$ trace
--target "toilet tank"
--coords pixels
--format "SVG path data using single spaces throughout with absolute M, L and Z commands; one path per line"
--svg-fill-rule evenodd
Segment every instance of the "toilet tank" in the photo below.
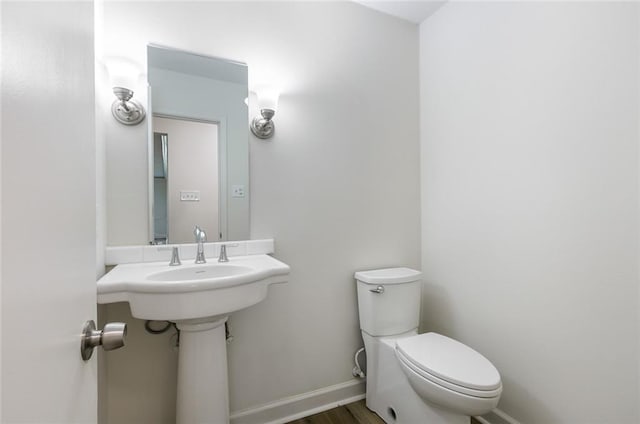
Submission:
M 388 268 L 382 269 L 356 272 L 357 288 L 360 328 L 371 336 L 388 336 L 407 332 L 417 328 L 419 320 L 421 296 L 421 272 L 408 268 Z

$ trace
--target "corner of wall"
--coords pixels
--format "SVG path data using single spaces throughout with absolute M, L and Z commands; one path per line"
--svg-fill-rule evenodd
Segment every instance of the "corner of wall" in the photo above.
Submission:
M 2 244 L 2 208 L 0 208 L 0 381 L 2 374 L 2 298 Z M 1 149 L 2 143 L 0 143 L 0 204 L 2 204 L 2 147 Z M 0 89 L 0 140 L 2 139 L 2 135 L 1 131 L 2 127 L 2 94 L 5 90 Z M 2 422 L 2 384 L 0 384 L 0 422 Z M 0 28 L 3 28 L 2 21 L 2 13 L 3 3 L 0 1 Z M 2 42 L 3 38 L 0 30 L 0 58 L 2 58 Z M 3 81 L 2 75 L 0 72 L 0 88 Z
M 106 223 L 106 139 L 104 118 L 107 112 L 106 108 L 107 100 L 103 89 L 106 85 L 107 77 L 105 67 L 101 62 L 104 33 L 103 28 L 103 16 L 104 0 L 97 0 L 94 5 L 94 38 L 95 70 L 94 74 L 95 104 L 95 117 L 96 179 L 96 279 L 100 278 L 105 271 Z

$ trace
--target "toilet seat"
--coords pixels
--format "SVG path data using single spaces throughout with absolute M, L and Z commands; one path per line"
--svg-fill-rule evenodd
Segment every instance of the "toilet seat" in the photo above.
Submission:
M 435 333 L 427 333 L 396 340 L 396 357 L 408 368 L 421 377 L 447 389 L 468 396 L 483 398 L 498 398 L 503 390 L 499 373 L 490 361 L 476 351 L 461 343 L 442 335 Z

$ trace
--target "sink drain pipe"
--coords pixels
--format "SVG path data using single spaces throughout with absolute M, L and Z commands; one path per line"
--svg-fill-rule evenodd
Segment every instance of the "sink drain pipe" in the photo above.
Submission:
M 355 377 L 360 378 L 365 378 L 366 376 L 364 372 L 362 370 L 358 359 L 360 354 L 361 353 L 365 351 L 365 347 L 361 348 L 355 353 L 354 357 L 354 361 L 355 365 L 352 371 L 352 375 Z

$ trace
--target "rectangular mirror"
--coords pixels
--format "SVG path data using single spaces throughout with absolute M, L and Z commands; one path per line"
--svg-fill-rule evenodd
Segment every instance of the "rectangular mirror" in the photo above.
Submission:
M 147 48 L 148 60 L 148 79 L 150 87 L 151 127 L 149 142 L 149 189 L 150 196 L 149 227 L 149 242 L 155 244 L 194 242 L 193 228 L 197 225 L 207 232 L 207 241 L 249 240 L 249 188 L 247 80 L 248 74 L 247 66 L 242 63 L 190 53 L 174 49 L 151 45 Z

